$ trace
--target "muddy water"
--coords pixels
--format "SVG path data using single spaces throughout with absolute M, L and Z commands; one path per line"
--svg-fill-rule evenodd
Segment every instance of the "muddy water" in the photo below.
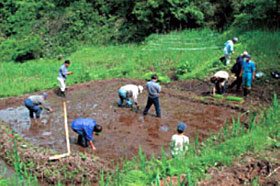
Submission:
M 160 101 L 162 112 L 162 118 L 158 118 L 154 117 L 155 112 L 154 108 L 151 108 L 148 115 L 144 117 L 140 112 L 136 113 L 127 108 L 120 108 L 116 106 L 118 99 L 118 90 L 120 86 L 129 83 L 135 83 L 145 85 L 145 82 L 132 80 L 106 80 L 77 85 L 70 87 L 67 94 L 67 103 L 68 121 L 70 132 L 70 138 L 72 151 L 92 152 L 90 148 L 82 148 L 75 144 L 77 135 L 70 128 L 72 120 L 81 117 L 89 117 L 95 119 L 97 123 L 103 126 L 103 131 L 101 136 L 94 136 L 95 143 L 97 150 L 95 153 L 99 156 L 106 159 L 117 159 L 121 157 L 130 157 L 138 152 L 139 145 L 149 155 L 154 154 L 158 155 L 162 146 L 168 149 L 168 144 L 171 138 L 172 134 L 176 133 L 176 127 L 178 122 L 185 122 L 187 125 L 186 135 L 189 136 L 191 141 L 194 141 L 196 131 L 198 131 L 201 139 L 209 135 L 209 131 L 215 132 L 223 125 L 225 120 L 230 120 L 232 117 L 237 115 L 237 112 L 228 108 L 202 104 L 184 100 L 177 97 L 188 97 L 187 93 L 178 90 L 163 88 L 163 92 L 160 97 Z M 23 106 L 23 99 L 10 105 L 6 104 L 6 109 L 0 110 L 0 119 L 12 126 L 12 128 L 25 138 L 36 145 L 55 149 L 61 153 L 66 151 L 62 103 L 62 99 L 51 93 L 50 92 L 48 101 L 55 111 L 52 113 L 43 112 L 41 122 L 39 123 L 32 123 L 28 117 L 28 110 Z M 138 99 L 142 111 L 144 109 L 147 99 L 147 94 L 145 91 Z

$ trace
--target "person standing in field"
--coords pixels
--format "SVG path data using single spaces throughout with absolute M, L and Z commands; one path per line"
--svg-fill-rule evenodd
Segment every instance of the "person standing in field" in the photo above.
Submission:
M 251 56 L 250 55 L 246 55 L 248 56 L 245 56 L 245 60 L 243 62 L 241 71 L 239 76 L 242 77 L 242 81 L 244 94 L 245 98 L 249 93 L 250 95 L 250 92 L 252 84 L 252 80 L 256 79 L 255 78 L 255 74 L 256 72 L 255 63 L 251 60 Z
M 220 58 L 221 61 L 224 61 L 225 59 L 225 64 L 228 65 L 230 64 L 230 57 L 233 53 L 234 55 L 234 44 L 238 42 L 238 38 L 236 37 L 235 36 L 232 40 L 228 40 L 224 45 L 223 54 L 224 52 L 224 57 Z
M 231 70 L 231 72 L 235 74 L 236 79 L 233 81 L 229 87 L 230 89 L 234 88 L 235 85 L 236 87 L 236 91 L 239 91 L 242 83 L 242 77 L 240 77 L 240 74 L 243 62 L 245 58 L 248 54 L 248 53 L 249 52 L 245 51 L 236 59 L 236 63 L 233 66 Z
M 155 106 L 156 114 L 157 117 L 161 117 L 161 113 L 159 101 L 159 94 L 161 90 L 161 88 L 159 84 L 157 83 L 158 79 L 158 75 L 157 74 L 153 74 L 155 75 L 152 75 L 151 79 L 146 85 L 148 93 L 148 98 L 146 106 L 143 113 L 145 115 L 147 115 L 148 111 L 153 104 Z
M 189 138 L 183 134 L 185 129 L 186 129 L 186 124 L 182 123 L 179 123 L 177 126 L 177 134 L 174 134 L 171 139 L 171 153 L 172 157 L 175 157 L 179 155 L 184 155 L 184 154 L 188 149 L 189 142 Z
M 142 93 L 143 89 L 143 86 L 139 85 L 127 84 L 129 85 L 122 86 L 119 90 L 119 96 L 120 100 L 118 102 L 118 106 L 123 106 L 123 103 L 125 99 L 126 103 L 127 106 L 132 108 L 133 107 L 133 103 L 136 105 L 137 109 L 139 109 L 138 102 L 138 100 L 137 99 L 139 94 Z M 132 97 L 133 98 L 133 102 L 132 101 L 130 98 Z
M 61 91 L 60 93 L 62 97 L 65 97 L 66 84 L 66 80 L 68 75 L 73 74 L 73 72 L 68 72 L 68 68 L 70 65 L 70 60 L 65 60 L 64 64 L 59 68 L 59 74 L 57 78 L 58 81 L 60 86 L 60 91 Z
M 211 78 L 210 81 L 214 84 L 216 85 L 213 88 L 213 95 L 217 94 L 215 93 L 222 94 L 226 93 L 226 86 L 229 76 L 229 74 L 225 71 L 220 71 L 216 72 Z
M 41 94 L 43 95 L 37 95 L 29 96 L 26 100 L 25 98 L 24 103 L 26 107 L 29 111 L 29 115 L 32 120 L 34 117 L 34 112 L 35 114 L 35 119 L 39 119 L 41 114 L 42 108 L 39 107 L 42 106 L 42 107 L 50 112 L 53 112 L 53 109 L 45 104 L 45 101 L 47 98 L 48 97 L 46 93 Z
M 73 119 L 71 126 L 72 130 L 78 134 L 78 138 L 77 143 L 82 146 L 84 147 L 88 147 L 88 143 L 90 144 L 93 151 L 97 150 L 92 141 L 93 140 L 93 136 L 94 134 L 97 135 L 102 131 L 102 126 L 98 125 L 94 119 L 88 118 L 78 118 L 74 120 Z

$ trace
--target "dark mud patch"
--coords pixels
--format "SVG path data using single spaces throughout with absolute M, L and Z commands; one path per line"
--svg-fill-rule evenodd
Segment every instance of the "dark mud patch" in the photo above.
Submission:
M 210 179 L 202 181 L 198 183 L 199 186 L 214 185 L 244 185 L 266 185 L 275 186 L 279 185 L 280 181 L 280 163 L 279 149 L 269 153 L 265 155 L 255 155 L 251 154 L 243 155 L 240 161 L 235 161 L 234 165 L 230 167 L 216 167 L 208 169 L 207 173 L 210 177 Z
M 153 117 L 155 112 L 154 108 L 150 108 L 150 115 L 143 117 L 142 112 L 145 106 L 147 97 L 146 90 L 139 98 L 139 102 L 141 109 L 139 112 L 133 112 L 129 109 L 115 107 L 118 100 L 118 90 L 120 86 L 130 83 L 146 85 L 144 81 L 119 79 L 115 80 L 97 81 L 70 86 L 67 95 L 67 105 L 69 128 L 72 120 L 81 117 L 90 117 L 95 119 L 104 129 L 101 136 L 94 137 L 95 143 L 97 150 L 94 154 L 107 160 L 129 158 L 138 153 L 139 145 L 148 156 L 153 154 L 160 155 L 162 146 L 169 152 L 169 144 L 171 137 L 176 131 L 177 122 L 185 122 L 188 127 L 185 134 L 194 140 L 197 131 L 199 134 L 199 140 L 204 139 L 212 133 L 217 132 L 224 124 L 226 120 L 231 121 L 232 117 L 238 116 L 238 111 L 227 107 L 210 104 L 205 104 L 198 101 L 195 102 L 191 100 L 192 92 L 188 92 L 173 88 L 167 88 L 171 86 L 163 85 L 163 91 L 160 97 L 160 101 L 162 112 L 162 118 Z M 32 123 L 28 117 L 28 110 L 23 107 L 23 101 L 28 95 L 12 98 L 2 99 L 0 102 L 0 119 L 9 124 L 19 135 L 37 146 L 56 150 L 57 152 L 62 153 L 66 151 L 62 105 L 62 99 L 55 95 L 53 91 L 49 91 L 49 96 L 48 101 L 55 111 L 50 114 L 44 111 L 40 123 Z M 83 148 L 75 144 L 76 134 L 70 128 L 71 147 L 73 152 L 85 152 L 92 153 L 90 148 Z M 199 87 L 203 85 L 193 85 Z

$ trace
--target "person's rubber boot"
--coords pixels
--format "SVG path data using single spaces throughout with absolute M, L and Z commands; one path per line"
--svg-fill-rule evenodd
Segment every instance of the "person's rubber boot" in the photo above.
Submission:
M 64 91 L 61 91 L 61 97 L 65 98 L 66 96 Z
M 80 134 L 78 137 L 77 144 L 83 146 L 82 140 L 82 136 Z
M 244 97 L 248 96 L 247 95 L 247 89 L 245 88 L 244 87 L 243 92 Z

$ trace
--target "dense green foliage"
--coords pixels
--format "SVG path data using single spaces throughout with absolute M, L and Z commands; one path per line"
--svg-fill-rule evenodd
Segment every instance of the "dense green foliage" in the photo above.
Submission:
M 75 72 L 67 80 L 67 85 L 94 80 L 117 78 L 149 79 L 152 72 L 158 73 L 162 81 L 167 82 L 174 79 L 187 79 L 203 78 L 210 74 L 222 69 L 226 70 L 230 69 L 218 61 L 219 57 L 223 55 L 222 50 L 223 43 L 237 33 L 228 33 L 221 35 L 207 29 L 203 30 L 193 30 L 178 32 L 173 32 L 169 34 L 156 34 L 152 35 L 139 45 L 128 45 L 101 47 L 95 47 L 89 46 L 82 47 L 76 52 L 68 57 L 72 62 L 68 70 Z M 63 61 L 47 59 L 39 59 L 20 64 L 14 63 L 0 63 L 0 76 L 1 80 L 0 93 L 0 97 L 4 97 L 23 94 L 56 87 L 58 84 L 56 78 L 58 74 L 58 70 Z M 257 71 L 261 71 L 268 75 L 264 77 L 269 79 L 269 74 L 271 70 L 276 69 L 279 65 L 278 57 L 280 52 L 274 49 L 280 47 L 280 32 L 254 31 L 239 34 L 240 42 L 235 46 L 236 54 L 232 57 L 235 58 L 246 49 L 252 55 L 252 59 L 256 62 Z
M 191 0 L 143 0 L 139 1 L 129 0 L 109 1 L 111 0 L 84 0 L 80 1 L 70 0 L 4 0 L 0 2 L 0 61 L 23 61 L 45 57 L 56 56 L 59 54 L 69 54 L 78 48 L 77 46 L 86 44 L 103 45 L 121 43 L 126 43 L 130 41 L 143 41 L 143 39 L 153 33 L 165 33 L 174 30 L 182 30 L 186 28 L 199 28 L 208 27 L 220 29 L 228 28 L 233 22 L 233 26 L 245 28 L 244 29 L 265 27 L 270 29 L 279 28 L 279 1 L 275 0 L 237 0 L 223 1 L 203 0 L 199 1 Z
M 230 165 L 233 160 L 237 160 L 237 157 L 248 152 L 260 153 L 265 151 L 265 149 L 279 149 L 280 131 L 279 125 L 280 121 L 280 105 L 275 95 L 273 105 L 267 110 L 261 113 L 260 114 L 260 119 L 256 123 L 256 113 L 251 113 L 248 119 L 248 128 L 238 119 L 237 120 L 233 119 L 233 126 L 226 126 L 216 135 L 212 136 L 198 146 L 198 142 L 197 140 L 190 146 L 187 154 L 179 157 L 173 158 L 168 157 L 168 153 L 162 150 L 162 154 L 160 159 L 154 157 L 148 161 L 145 156 L 140 147 L 139 155 L 132 160 L 125 163 L 121 171 L 117 168 L 114 174 L 110 175 L 105 175 L 101 173 L 99 184 L 104 186 L 105 185 L 159 185 L 160 181 L 166 181 L 166 177 L 175 175 L 179 176 L 183 174 L 187 175 L 184 183 L 188 182 L 188 185 L 196 185 L 196 182 L 206 178 L 206 173 L 208 168 L 218 165 Z

